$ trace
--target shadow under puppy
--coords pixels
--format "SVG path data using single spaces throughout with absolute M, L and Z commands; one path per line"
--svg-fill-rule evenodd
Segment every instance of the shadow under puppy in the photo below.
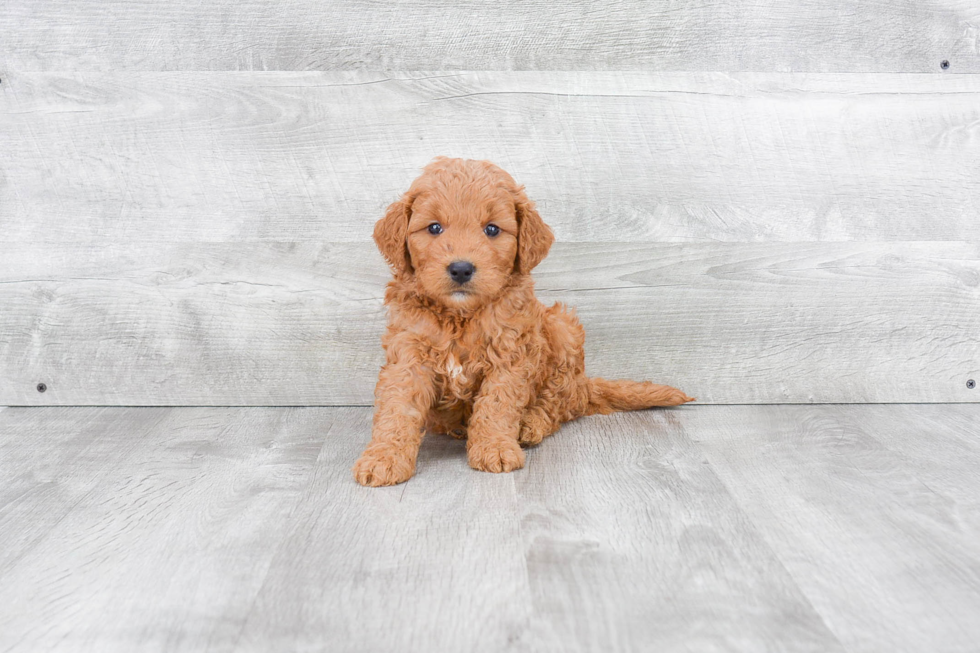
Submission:
M 376 225 L 373 239 L 395 274 L 384 295 L 390 319 L 382 343 L 387 356 L 376 387 L 372 440 L 352 470 L 362 485 L 377 486 L 397 484 L 412 477 L 424 431 L 446 433 L 466 439 L 469 466 L 489 472 L 508 472 L 523 467 L 526 458 L 521 445 L 534 445 L 555 432 L 562 423 L 586 415 L 682 404 L 694 400 L 678 389 L 652 383 L 586 377 L 584 361 L 584 330 L 575 316 L 559 303 L 547 308 L 535 298 L 530 271 L 546 256 L 554 238 L 521 188 L 506 171 L 489 162 L 437 157 Z

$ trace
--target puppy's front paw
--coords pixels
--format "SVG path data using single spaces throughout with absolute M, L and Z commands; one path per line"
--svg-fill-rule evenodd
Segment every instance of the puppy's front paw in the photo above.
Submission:
M 413 457 L 395 448 L 384 445 L 370 444 L 356 463 L 353 469 L 355 479 L 362 485 L 375 487 L 395 485 L 411 478 L 415 470 L 415 461 Z
M 517 441 L 507 438 L 498 439 L 475 442 L 471 439 L 467 450 L 469 466 L 477 470 L 497 473 L 508 472 L 524 467 L 525 454 Z

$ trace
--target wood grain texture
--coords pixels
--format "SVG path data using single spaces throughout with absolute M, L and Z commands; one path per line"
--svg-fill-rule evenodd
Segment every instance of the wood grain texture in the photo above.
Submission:
M 55 473 L 100 477 L 93 488 L 2 576 L 0 642 L 6 651 L 73 650 L 126 651 L 135 647 L 166 651 L 231 650 L 430 651 L 554 651 L 647 650 L 652 636 L 663 650 L 748 651 L 837 651 L 839 645 L 735 506 L 684 432 L 651 415 L 587 420 L 531 451 L 527 471 L 502 476 L 475 472 L 466 465 L 464 443 L 442 436 L 424 442 L 417 476 L 404 486 L 370 490 L 355 485 L 349 467 L 369 437 L 371 409 L 71 409 L 14 409 L 0 418 L 0 438 L 23 475 L 45 465 Z M 88 459 L 47 462 L 30 449 L 49 430 L 65 429 L 64 417 L 75 415 L 78 437 L 97 449 L 113 449 L 118 436 L 101 432 L 92 418 L 115 421 L 114 433 L 134 432 L 136 445 L 119 460 Z M 570 629 L 556 603 L 574 601 L 579 621 Z M 33 518 L 25 513 L 10 525 L 16 529 Z
M 4 473 L 0 482 L 4 527 L 0 532 L 0 551 L 7 560 L 0 564 L 0 647 L 5 651 L 85 650 L 102 651 L 152 650 L 165 651 L 229 650 L 238 636 L 283 535 L 282 526 L 304 488 L 334 415 L 315 410 L 212 409 L 204 410 L 74 408 L 39 411 L 19 409 L 5 411 L 0 422 L 0 460 Z
M 940 59 L 952 60 L 953 70 L 980 72 L 980 9 L 970 0 L 927 0 L 914 3 L 868 3 L 857 0 L 745 1 L 637 2 L 593 3 L 581 0 L 557 4 L 535 0 L 471 1 L 449 5 L 431 0 L 372 1 L 342 0 L 325 4 L 307 0 L 287 0 L 273 4 L 256 0 L 198 3 L 180 0 L 165 3 L 89 0 L 34 3 L 29 0 L 8 0 L 0 6 L 0 23 L 6 26 L 0 68 L 31 70 L 120 70 L 541 69 L 545 70 L 594 69 L 840 71 L 939 71 Z
M 764 403 L 948 401 L 976 402 L 980 394 L 966 387 L 967 378 L 980 378 L 980 250 L 975 242 L 890 243 L 654 244 L 559 244 L 536 272 L 539 299 L 548 304 L 561 300 L 576 308 L 587 330 L 587 371 L 596 376 L 648 378 L 680 387 L 704 403 Z M 164 243 L 92 248 L 55 244 L 12 247 L 0 270 L 0 403 L 16 405 L 369 405 L 383 356 L 379 341 L 386 320 L 381 296 L 389 273 L 372 245 L 341 243 Z M 35 390 L 39 381 L 49 386 L 43 395 Z
M 529 451 L 526 469 L 503 476 L 469 470 L 463 442 L 440 436 L 425 438 L 416 477 L 403 486 L 373 490 L 355 485 L 349 468 L 370 436 L 370 408 L 8 408 L 0 416 L 0 649 L 12 653 L 54 650 L 133 651 L 528 651 L 849 651 L 973 651 L 980 632 L 980 546 L 978 406 L 693 406 L 581 419 Z
M 348 409 L 348 418 L 338 421 L 328 437 L 311 483 L 290 519 L 285 541 L 277 552 L 239 640 L 241 650 L 374 651 L 467 651 L 534 650 L 520 644 L 528 627 L 531 605 L 520 533 L 520 509 L 513 476 L 481 473 L 468 468 L 464 443 L 445 436 L 429 437 L 422 445 L 416 475 L 409 484 L 376 490 L 356 485 L 350 468 L 370 438 L 371 409 Z
M 157 425 L 168 414 L 166 409 L 122 409 L 114 411 L 97 408 L 81 410 L 51 408 L 42 414 L 16 408 L 5 412 L 0 423 L 0 567 L 0 579 L 26 555 L 42 543 L 65 517 L 92 494 L 113 468 L 127 460 L 139 445 L 139 435 Z
M 527 470 L 514 476 L 524 512 L 521 529 L 527 557 L 527 575 L 535 607 L 530 619 L 542 640 L 553 645 L 536 645 L 530 650 L 577 651 L 844 651 L 775 556 L 760 539 L 685 431 L 686 413 L 703 408 L 677 409 L 588 418 L 572 423 L 529 453 Z
M 980 240 L 980 180 L 980 75 L 924 75 L 754 74 L 623 72 L 335 73 L 244 73 L 6 74 L 0 87 L 3 156 L 0 160 L 0 227 L 5 241 L 107 244 L 152 241 L 324 240 L 368 243 L 372 225 L 434 155 L 493 159 L 523 183 L 561 242 L 765 242 L 879 240 Z
M 980 488 L 976 473 L 980 460 L 980 448 L 976 438 L 977 408 L 938 405 L 889 407 L 861 406 L 806 407 L 774 406 L 761 409 L 729 407 L 685 413 L 685 428 L 696 438 L 713 468 L 848 651 L 975 651 L 980 631 L 980 520 L 976 509 Z

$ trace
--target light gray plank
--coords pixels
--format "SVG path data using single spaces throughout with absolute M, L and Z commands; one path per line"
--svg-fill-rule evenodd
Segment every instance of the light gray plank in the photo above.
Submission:
M 7 575 L 0 596 L 18 606 L 0 631 L 14 650 L 47 650 L 55 642 L 73 649 L 128 650 L 137 645 L 162 650 L 502 650 L 645 650 L 655 640 L 659 650 L 687 650 L 694 641 L 703 650 L 838 650 L 837 644 L 742 518 L 681 432 L 660 433 L 665 423 L 653 414 L 581 421 L 530 453 L 528 471 L 510 475 L 485 475 L 467 468 L 463 443 L 443 437 L 426 439 L 417 476 L 405 486 L 376 490 L 354 485 L 349 468 L 370 435 L 370 410 L 174 409 L 168 419 L 143 437 L 139 452 L 116 466 L 112 476 Z M 300 446 L 301 468 L 279 472 L 291 479 L 275 496 L 288 507 L 276 510 L 262 498 L 274 457 L 293 458 Z M 287 443 L 270 446 L 269 440 L 298 420 L 301 424 Z M 574 585 L 550 592 L 549 570 Z M 575 610 L 555 612 L 570 591 Z M 563 628 L 562 619 L 577 617 L 577 628 Z M 308 438 L 314 424 L 330 433 Z M 605 591 L 589 583 L 605 574 Z M 303 474 L 318 451 L 314 475 Z M 584 549 L 569 542 L 592 541 Z
M 168 414 L 167 409 L 88 409 L 54 408 L 36 410 L 15 408 L 0 416 L 0 585 L 5 574 L 26 554 L 38 546 L 69 513 L 88 499 L 115 467 L 128 459 L 138 447 L 142 435 L 159 424 Z
M 733 651 L 972 651 L 977 639 L 980 568 L 976 424 L 980 415 L 976 406 L 686 407 L 573 421 L 528 454 L 527 468 L 510 475 L 489 475 L 467 468 L 464 443 L 443 436 L 425 439 L 417 476 L 403 486 L 373 490 L 355 485 L 349 468 L 370 435 L 370 409 L 226 409 L 12 408 L 0 414 L 0 511 L 9 505 L 8 491 L 26 479 L 71 488 L 78 497 L 67 512 L 57 492 L 33 493 L 31 510 L 1 513 L 0 554 L 51 510 L 59 517 L 0 571 L 0 648 L 7 651 L 84 650 L 107 651 L 300 650 Z
M 56 489 L 41 489 L 28 496 L 32 509 L 14 510 L 0 532 L 5 554 L 11 539 L 22 552 L 0 572 L 0 650 L 9 651 L 85 650 L 100 651 L 180 651 L 231 650 L 283 535 L 283 527 L 309 476 L 335 413 L 314 409 L 71 409 L 13 409 L 0 416 L 1 463 L 29 479 L 37 477 Z M 37 530 L 36 521 L 44 522 L 46 536 L 26 542 L 19 532 Z M 63 495 L 77 496 L 67 512 L 62 509 Z M 5 494 L 11 478 L 5 474 L 0 482 Z M 68 453 L 60 452 L 67 435 Z
M 943 497 L 950 515 L 950 519 L 942 519 L 943 537 L 967 537 L 980 532 L 980 414 L 974 405 L 928 405 L 897 406 L 895 411 L 888 406 L 871 406 L 849 409 L 843 414 L 847 417 L 860 416 L 854 421 L 863 434 L 880 441 L 892 452 L 902 457 L 919 481 Z M 956 531 L 955 535 L 944 530 Z
M 19 268 L 0 275 L 0 304 L 10 308 L 0 314 L 0 396 L 12 391 L 18 399 L 4 403 L 32 405 L 301 405 L 371 403 L 373 387 L 384 356 L 379 341 L 386 321 L 381 298 L 389 275 L 379 254 L 369 254 L 367 244 L 353 250 L 346 244 L 271 243 L 259 244 L 177 244 L 114 246 L 87 253 L 60 248 L 23 249 L 8 265 Z M 48 386 L 44 395 L 35 390 L 40 381 Z M 359 262 L 368 259 L 374 264 L 367 269 Z
M 587 330 L 587 371 L 596 376 L 648 378 L 680 387 L 703 403 L 979 401 L 980 391 L 966 388 L 967 378 L 980 378 L 980 250 L 975 242 L 892 243 L 656 244 L 558 244 L 536 272 L 539 299 L 548 304 L 560 300 L 576 307 Z M 0 355 L 0 403 L 19 405 L 238 405 L 369 404 L 383 356 L 379 341 L 386 320 L 381 296 L 389 274 L 373 245 L 333 243 L 160 243 L 100 248 L 54 244 L 10 247 L 0 266 Z M 35 391 L 38 381 L 48 384 L 44 395 Z
M 481 473 L 468 468 L 464 443 L 445 436 L 428 437 L 422 446 L 416 476 L 404 485 L 379 490 L 356 485 L 350 469 L 370 438 L 371 409 L 356 409 L 343 427 L 333 430 L 318 462 L 313 480 L 292 517 L 286 541 L 273 560 L 238 644 L 242 650 L 369 651 L 473 651 L 528 650 L 520 644 L 531 610 L 519 522 L 520 510 L 512 476 Z
M 535 651 L 839 651 L 841 647 L 782 566 L 733 501 L 686 433 L 688 411 L 707 410 L 697 407 L 675 411 L 656 411 L 589 418 L 565 425 L 560 432 L 529 453 L 527 470 L 515 476 L 524 514 L 521 531 L 527 551 L 527 573 L 534 601 L 533 632 L 546 640 L 531 647 Z
M 320 73 L 210 73 L 26 74 L 5 74 L 0 96 L 4 156 L 0 160 L 0 227 L 7 242 L 128 243 L 134 241 L 307 240 L 368 242 L 373 224 L 434 155 L 493 159 L 523 183 L 562 242 L 720 241 L 979 240 L 980 169 L 980 75 L 658 73 L 654 72 Z
M 887 407 L 849 406 L 821 407 L 775 406 L 767 407 L 717 407 L 686 413 L 685 428 L 697 438 L 713 468 L 785 565 L 818 612 L 849 651 L 975 651 L 980 632 L 980 522 L 976 515 L 977 478 L 980 453 L 973 425 L 966 439 L 966 425 L 980 423 L 978 407 L 932 406 Z
M 707 403 L 855 403 L 872 402 L 979 401 L 980 395 L 965 384 L 980 372 L 980 250 L 975 243 L 843 243 L 795 244 L 625 246 L 607 249 L 586 245 L 575 245 L 557 268 L 545 268 L 541 275 L 542 299 L 557 298 L 576 306 L 587 329 L 587 367 L 592 375 L 663 379 Z M 607 273 L 599 271 L 610 261 L 617 261 Z M 570 277 L 580 279 L 583 285 L 567 284 Z
M 952 70 L 980 72 L 980 10 L 970 0 L 936 0 L 914 3 L 866 3 L 859 0 L 723 1 L 594 3 L 578 0 L 559 4 L 513 0 L 451 4 L 427 0 L 384 2 L 341 0 L 326 5 L 309 0 L 287 0 L 273 4 L 255 0 L 198 3 L 180 0 L 165 3 L 86 0 L 34 3 L 29 0 L 9 0 L 0 7 L 0 21 L 7 33 L 0 68 L 32 70 L 357 69 L 649 69 L 664 70 L 939 71 L 940 59 L 952 60 Z

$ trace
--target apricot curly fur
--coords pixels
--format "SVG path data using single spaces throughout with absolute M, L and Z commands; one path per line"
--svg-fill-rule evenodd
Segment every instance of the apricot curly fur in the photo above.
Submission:
M 370 486 L 392 485 L 409 479 L 414 473 L 419 446 L 426 431 L 466 438 L 469 464 L 477 470 L 508 473 L 525 465 L 523 446 L 535 445 L 556 431 L 562 423 L 585 415 L 681 404 L 694 400 L 676 388 L 651 383 L 586 377 L 584 361 L 584 330 L 572 311 L 559 303 L 547 308 L 536 299 L 530 272 L 548 253 L 554 237 L 523 190 L 508 173 L 490 162 L 439 157 L 429 164 L 401 198 L 389 206 L 384 217 L 375 224 L 374 241 L 394 272 L 384 296 L 390 319 L 382 343 L 387 356 L 376 386 L 372 440 L 352 470 L 358 483 Z M 472 276 L 462 283 L 451 278 L 448 265 L 459 260 L 474 265 Z

